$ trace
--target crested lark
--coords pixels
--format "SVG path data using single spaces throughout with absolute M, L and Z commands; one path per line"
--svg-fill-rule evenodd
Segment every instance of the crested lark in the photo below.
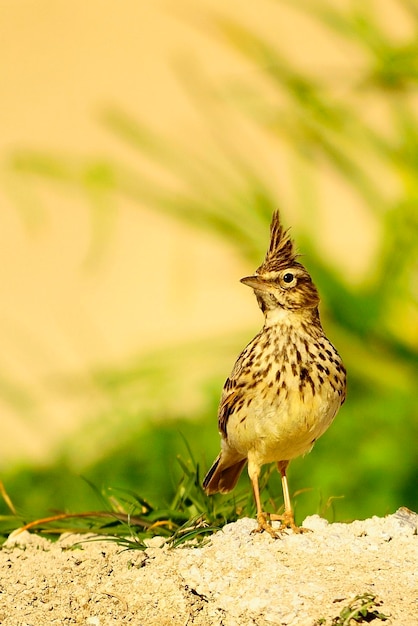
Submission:
M 270 244 L 264 261 L 253 275 L 240 280 L 253 289 L 265 319 L 263 328 L 241 353 L 223 389 L 218 415 L 218 422 L 221 438 L 221 451 L 204 480 L 203 485 L 207 494 L 226 493 L 233 489 L 246 462 L 254 493 L 257 510 L 258 532 L 265 530 L 273 536 L 277 536 L 261 506 L 259 487 L 259 476 L 262 465 L 276 461 L 281 476 L 284 499 L 284 514 L 270 516 L 270 520 L 281 520 L 280 530 L 287 527 L 301 533 L 295 522 L 290 499 L 286 473 L 290 460 L 310 451 L 316 441 L 329 427 L 345 398 L 346 379 L 344 366 L 338 353 L 324 334 L 318 313 L 319 295 L 308 272 L 297 259 L 292 240 L 280 223 L 279 214 L 275 212 L 272 219 Z

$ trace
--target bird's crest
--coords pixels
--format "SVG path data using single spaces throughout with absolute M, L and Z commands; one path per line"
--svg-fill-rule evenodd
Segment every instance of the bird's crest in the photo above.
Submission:
M 268 251 L 262 265 L 258 268 L 257 272 L 276 271 L 290 266 L 296 262 L 297 255 L 295 251 L 293 242 L 289 234 L 289 230 L 285 230 L 280 222 L 279 212 L 276 210 L 273 215 L 270 227 L 270 242 Z

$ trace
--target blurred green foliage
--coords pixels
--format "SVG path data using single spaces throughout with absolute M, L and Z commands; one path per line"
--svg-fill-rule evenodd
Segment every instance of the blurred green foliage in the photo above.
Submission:
M 11 157 L 10 169 L 27 183 L 36 178 L 85 190 L 96 225 L 115 195 L 121 195 L 219 236 L 248 261 L 249 271 L 263 259 L 272 210 L 299 215 L 297 241 L 322 295 L 326 317 L 325 328 L 345 360 L 349 377 L 348 400 L 335 423 L 307 458 L 294 460 L 290 468 L 290 484 L 294 491 L 297 518 L 316 512 L 341 520 L 386 514 L 403 505 L 418 510 L 417 480 L 418 476 L 416 378 L 418 336 L 416 302 L 418 195 L 418 13 L 413 2 L 402 2 L 411 32 L 400 38 L 382 26 L 372 4 L 354 1 L 339 9 L 331 2 L 297 0 L 291 3 L 356 57 L 355 70 L 347 77 L 316 68 L 296 67 L 288 50 L 258 34 L 254 28 L 222 16 L 207 16 L 207 23 L 225 45 L 225 54 L 242 54 L 251 71 L 216 91 L 188 67 L 181 68 L 185 87 L 207 124 L 215 147 L 210 155 L 160 135 L 121 111 L 110 109 L 103 116 L 104 126 L 138 155 L 137 167 L 112 159 L 86 159 L 24 150 Z M 250 339 L 255 329 L 249 329 L 247 337 L 211 339 L 209 348 L 181 346 L 175 355 L 153 355 L 112 370 L 93 372 L 89 382 L 79 381 L 74 393 L 87 394 L 90 383 L 106 398 L 106 404 L 88 424 L 89 432 L 78 432 L 80 442 L 87 437 L 95 452 L 83 464 L 82 473 L 98 487 L 127 487 L 156 502 L 169 502 L 179 478 L 176 456 L 182 445 L 179 432 L 187 439 L 204 472 L 219 448 L 215 414 L 222 384 L 239 349 Z M 336 178 L 368 215 L 372 216 L 380 233 L 380 247 L 362 283 L 347 280 L 322 253 L 315 225 L 320 207 L 317 193 L 319 172 Z M 39 515 L 49 508 L 77 510 L 90 509 L 93 495 L 82 479 L 74 475 L 65 453 L 46 468 L 17 468 L 5 476 L 9 493 L 18 493 L 21 508 Z M 249 151 L 244 148 L 236 119 L 244 120 L 257 132 L 274 142 L 292 173 L 293 194 L 283 201 Z M 183 409 L 169 405 L 172 386 L 184 384 L 202 354 L 210 353 L 213 368 L 204 379 L 202 408 L 192 421 Z M 140 168 L 145 159 L 167 178 L 167 185 Z M 279 479 L 272 474 L 268 489 L 275 498 L 280 494 Z M 377 104 L 383 113 L 376 121 L 367 109 Z M 94 438 L 102 433 L 106 443 L 101 447 Z M 144 427 L 144 416 L 153 418 Z

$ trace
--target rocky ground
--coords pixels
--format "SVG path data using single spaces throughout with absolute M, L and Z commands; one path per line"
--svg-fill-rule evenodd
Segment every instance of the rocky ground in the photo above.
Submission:
M 64 535 L 55 543 L 26 532 L 11 537 L 0 552 L 0 622 L 2 626 L 90 625 L 131 624 L 137 626 L 241 626 L 304 626 L 365 623 L 411 626 L 418 623 L 418 515 L 402 508 L 393 515 L 345 524 L 330 524 L 317 516 L 308 517 L 303 525 L 313 531 L 298 535 L 288 532 L 276 541 L 266 534 L 251 534 L 255 520 L 242 519 L 212 536 L 203 547 L 180 547 L 170 550 L 159 537 L 150 540 L 147 551 L 123 551 L 114 543 L 105 540 L 85 542 L 85 537 Z M 359 621 L 350 620 L 350 611 Z

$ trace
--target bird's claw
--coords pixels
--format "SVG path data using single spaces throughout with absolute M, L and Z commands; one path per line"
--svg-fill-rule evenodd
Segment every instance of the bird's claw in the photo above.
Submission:
M 268 514 L 264 512 L 257 513 L 257 527 L 251 532 L 256 533 L 266 532 L 275 539 L 280 538 L 282 533 L 287 529 L 291 529 L 294 533 L 299 534 L 310 532 L 310 529 L 297 526 L 294 520 L 293 512 L 286 512 L 282 514 Z M 270 521 L 280 521 L 281 523 L 280 527 L 276 529 L 273 528 Z
M 258 525 L 251 533 L 257 533 L 266 532 L 275 539 L 279 538 L 281 537 L 277 532 L 281 530 L 279 528 L 278 531 L 274 530 L 268 520 L 268 516 L 265 512 L 261 512 L 257 514 L 257 521 Z
M 310 529 L 298 526 L 296 524 L 294 520 L 294 516 L 291 511 L 285 512 L 279 515 L 277 514 L 271 514 L 270 517 L 271 521 L 280 521 L 281 525 L 278 530 L 279 532 L 283 531 L 288 528 L 292 530 L 295 534 L 300 534 L 308 532 L 311 532 Z

